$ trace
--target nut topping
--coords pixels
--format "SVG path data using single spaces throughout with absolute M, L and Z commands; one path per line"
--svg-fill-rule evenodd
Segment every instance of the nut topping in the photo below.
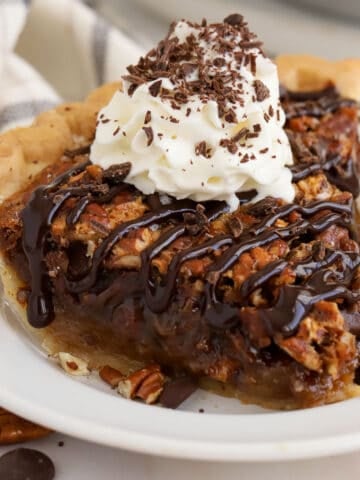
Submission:
M 109 384 L 112 388 L 114 388 L 118 387 L 119 382 L 124 379 L 125 376 L 118 370 L 107 365 L 100 369 L 99 374 L 102 380 Z
M 69 353 L 63 352 L 59 352 L 57 356 L 60 364 L 63 369 L 64 369 L 66 373 L 76 376 L 82 376 L 90 374 L 88 367 L 87 362 Z
M 1 407 L 0 408 L 0 445 L 5 445 L 29 441 L 49 435 L 51 431 L 44 427 L 37 425 L 14 414 L 13 414 Z
M 164 375 L 162 374 L 158 365 L 150 365 L 135 372 L 119 382 L 118 387 L 118 392 L 124 397 L 130 399 L 139 398 L 148 404 L 152 404 L 156 402 L 162 391 L 165 381 Z

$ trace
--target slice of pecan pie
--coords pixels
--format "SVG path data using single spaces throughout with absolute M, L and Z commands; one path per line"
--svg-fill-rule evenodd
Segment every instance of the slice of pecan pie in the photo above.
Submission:
M 2 204 L 0 216 L 0 237 L 2 253 L 7 265 L 17 276 L 17 300 L 25 307 L 30 325 L 61 336 L 64 328 L 70 345 L 86 344 L 94 363 L 99 365 L 106 349 L 148 362 L 157 362 L 171 374 L 181 372 L 231 385 L 248 401 L 283 408 L 307 407 L 341 400 L 359 394 L 356 378 L 359 356 L 357 336 L 360 332 L 360 259 L 353 200 L 360 194 L 355 168 L 358 151 L 358 110 L 356 102 L 340 95 L 333 84 L 327 84 L 322 90 L 307 92 L 281 91 L 281 105 L 286 115 L 285 131 L 295 160 L 290 167 L 295 195 L 291 202 L 272 196 L 258 197 L 255 188 L 237 194 L 238 207 L 232 210 L 226 201 L 183 199 L 161 193 L 145 193 L 126 181 L 134 165 L 126 158 L 105 168 L 91 162 L 86 138 L 74 149 L 74 136 L 50 164 Z M 71 106 L 58 108 L 53 118 L 61 117 L 74 134 L 76 113 Z M 89 129 L 89 139 L 95 135 L 95 123 Z M 166 69 L 166 59 L 162 50 L 162 70 Z M 24 135 L 21 130 L 12 132 L 13 137 Z M 206 157 L 206 149 L 199 153 Z

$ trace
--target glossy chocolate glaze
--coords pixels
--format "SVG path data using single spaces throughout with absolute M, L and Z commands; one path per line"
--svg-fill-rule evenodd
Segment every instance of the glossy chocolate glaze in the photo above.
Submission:
M 113 230 L 96 249 L 88 272 L 80 279 L 66 281 L 69 292 L 76 294 L 88 291 L 96 284 L 103 262 L 117 242 L 131 231 L 157 224 L 175 221 L 179 224 L 166 230 L 152 246 L 143 252 L 140 275 L 145 306 L 152 312 L 161 314 L 168 309 L 176 289 L 176 283 L 182 264 L 187 261 L 224 249 L 221 258 L 212 263 L 207 272 L 203 307 L 203 314 L 211 326 L 218 328 L 228 328 L 239 321 L 239 309 L 247 304 L 248 298 L 253 290 L 260 287 L 291 264 L 290 260 L 279 260 L 249 277 L 241 286 L 242 305 L 232 305 L 222 302 L 219 287 L 223 274 L 232 267 L 243 254 L 257 247 L 265 246 L 278 239 L 284 239 L 290 242 L 305 234 L 315 235 L 334 225 L 351 225 L 352 204 L 344 204 L 328 201 L 317 201 L 305 206 L 291 204 L 271 209 L 257 224 L 246 230 L 236 239 L 231 235 L 218 235 L 200 244 L 179 252 L 172 258 L 166 276 L 159 281 L 153 280 L 151 272 L 151 261 L 186 232 L 186 227 L 182 217 L 186 213 L 196 213 L 196 205 L 193 201 L 183 200 L 164 205 L 153 203 L 153 210 L 139 218 L 122 224 Z M 281 287 L 279 297 L 273 307 L 259 310 L 259 314 L 266 324 L 270 334 L 280 330 L 284 335 L 293 333 L 302 319 L 317 301 L 329 299 L 342 298 L 352 304 L 360 298 L 349 290 L 348 285 L 359 263 L 358 257 L 352 262 L 344 260 L 350 258 L 344 253 L 335 252 L 325 260 L 312 261 L 295 267 L 295 271 L 302 284 Z M 23 246 L 28 258 L 32 274 L 32 290 L 28 305 L 28 319 L 33 326 L 40 327 L 47 325 L 53 318 L 52 296 L 47 287 L 48 281 L 43 259 L 45 253 L 44 247 L 51 222 L 65 200 L 73 196 L 80 196 L 77 206 L 71 213 L 71 218 L 76 218 L 83 210 L 87 192 L 78 187 L 62 189 L 56 196 L 52 194 L 54 187 L 67 179 L 70 175 L 79 171 L 79 167 L 73 172 L 69 172 L 47 187 L 41 187 L 35 191 L 23 213 L 24 231 Z M 222 202 L 207 202 L 205 210 L 208 220 L 212 221 L 228 210 Z M 277 220 L 286 218 L 293 212 L 301 213 L 302 219 L 286 227 L 273 228 Z M 342 273 L 330 281 L 326 272 L 335 261 L 342 261 Z M 322 216 L 314 221 L 311 217 L 322 211 Z M 104 196 L 91 199 L 102 203 Z
M 28 261 L 31 278 L 31 292 L 28 299 L 27 311 L 29 323 L 35 327 L 43 327 L 49 324 L 53 320 L 54 316 L 52 297 L 48 275 L 44 260 L 46 243 L 49 233 L 49 228 L 53 219 L 66 200 L 72 196 L 71 192 L 63 190 L 59 196 L 54 195 L 55 189 L 73 175 L 83 170 L 90 163 L 87 161 L 82 164 L 73 168 L 59 176 L 49 186 L 41 186 L 34 191 L 29 200 L 22 213 L 23 231 L 23 249 Z
M 312 238 L 332 226 L 337 225 L 350 229 L 352 221 L 352 203 L 339 203 L 328 201 L 317 201 L 306 205 L 292 204 L 279 206 L 267 199 L 252 205 L 249 209 L 262 211 L 261 219 L 250 228 L 246 228 L 236 237 L 232 234 L 215 235 L 174 255 L 169 265 L 167 273 L 161 278 L 153 278 L 152 261 L 180 237 L 187 233 L 185 214 L 197 214 L 197 203 L 187 200 L 173 200 L 167 205 L 161 204 L 159 197 L 155 195 L 147 198 L 150 211 L 139 218 L 121 224 L 112 231 L 95 250 L 90 266 L 82 278 L 66 279 L 66 290 L 76 296 L 94 288 L 103 269 L 104 261 L 119 240 L 139 228 L 162 225 L 163 231 L 159 238 L 141 254 L 141 269 L 132 285 L 128 274 L 129 284 L 125 295 L 141 297 L 142 308 L 154 314 L 162 314 L 168 310 L 177 289 L 177 281 L 182 266 L 186 261 L 207 256 L 213 259 L 204 278 L 204 290 L 199 307 L 209 326 L 220 329 L 229 328 L 241 321 L 242 308 L 249 305 L 249 297 L 254 290 L 265 286 L 273 278 L 289 268 L 296 274 L 295 284 L 282 286 L 270 307 L 256 309 L 269 334 L 292 335 L 296 330 L 300 322 L 318 301 L 343 299 L 345 307 L 360 300 L 360 293 L 351 291 L 351 283 L 359 262 L 359 254 L 336 251 L 327 252 L 325 257 L 317 259 L 315 255 L 300 264 L 294 264 L 290 256 L 271 263 L 245 280 L 240 289 L 240 301 L 233 305 L 222 300 L 222 284 L 225 272 L 232 268 L 242 255 L 257 247 L 264 247 L 279 239 L 286 240 L 290 246 L 304 236 Z M 76 224 L 90 202 L 101 203 L 110 202 L 121 190 L 129 187 L 122 183 L 111 184 L 100 194 L 94 195 L 81 186 L 58 188 L 72 176 L 86 167 L 86 163 L 61 176 L 50 185 L 36 189 L 22 213 L 23 226 L 23 248 L 28 260 L 31 273 L 31 292 L 28 304 L 28 319 L 32 326 L 41 327 L 48 325 L 53 318 L 52 294 L 44 260 L 51 222 L 67 199 L 74 196 L 79 198 L 75 207 L 68 213 L 66 221 L 69 226 Z M 294 182 L 320 170 L 324 171 L 339 188 L 349 189 L 357 193 L 358 183 L 351 158 L 347 163 L 347 170 L 342 169 L 342 175 L 335 175 L 333 170 L 340 166 L 341 157 L 334 155 L 321 163 L 308 165 L 300 161 L 292 169 Z M 315 116 L 327 113 L 349 103 L 340 99 L 334 89 L 330 88 L 324 92 L 305 95 L 287 92 L 287 101 L 291 100 L 293 105 L 299 102 L 298 114 Z M 227 211 L 226 205 L 221 202 L 204 202 L 204 213 L 209 223 Z M 277 220 L 286 220 L 294 211 L 301 215 L 301 219 L 285 227 L 275 227 Z M 241 204 L 245 204 L 255 196 L 253 191 L 241 196 Z M 117 292 L 114 284 L 114 294 L 121 301 L 124 295 Z M 330 266 L 336 263 L 336 271 L 329 270 Z M 213 257 L 215 252 L 221 252 L 221 256 Z M 314 107 L 314 101 L 321 104 Z

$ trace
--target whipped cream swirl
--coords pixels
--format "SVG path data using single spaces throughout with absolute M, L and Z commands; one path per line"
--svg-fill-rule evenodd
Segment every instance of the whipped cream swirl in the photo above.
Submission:
M 91 151 L 91 161 L 104 168 L 124 162 L 131 162 L 132 168 L 125 181 L 132 184 L 145 194 L 157 192 L 170 195 L 178 199 L 189 198 L 196 201 L 219 200 L 227 202 L 233 211 L 240 204 L 236 193 L 257 189 L 257 200 L 269 195 L 282 198 L 289 202 L 293 200 L 294 190 L 288 165 L 292 164 L 292 154 L 284 128 L 285 116 L 279 101 L 279 82 L 275 64 L 263 54 L 260 43 L 240 15 L 232 15 L 222 23 L 206 25 L 181 21 L 172 25 L 169 35 L 135 65 L 128 67 L 129 75 L 124 76 L 124 90 L 116 92 L 109 104 L 99 113 L 95 139 Z

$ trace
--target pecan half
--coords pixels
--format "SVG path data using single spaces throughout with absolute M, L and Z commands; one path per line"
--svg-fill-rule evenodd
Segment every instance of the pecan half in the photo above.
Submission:
M 51 430 L 35 424 L 16 415 L 0 407 L 0 445 L 12 444 L 22 442 L 29 441 L 49 435 Z

